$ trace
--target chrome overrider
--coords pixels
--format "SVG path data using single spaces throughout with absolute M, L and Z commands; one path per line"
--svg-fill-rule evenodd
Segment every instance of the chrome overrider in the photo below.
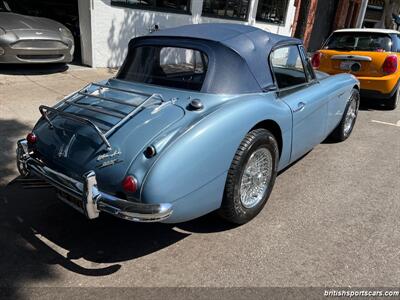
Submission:
M 147 204 L 128 201 L 100 191 L 97 187 L 96 175 L 94 171 L 90 171 L 83 175 L 82 182 L 78 181 L 48 167 L 42 162 L 30 156 L 28 148 L 27 141 L 24 139 L 17 142 L 17 162 L 18 168 L 22 176 L 26 176 L 30 173 L 34 173 L 48 182 L 58 190 L 82 202 L 79 206 L 70 201 L 65 200 L 68 199 L 60 193 L 59 198 L 83 213 L 90 219 L 98 218 L 100 210 L 127 220 L 141 222 L 158 222 L 167 219 L 172 213 L 172 204 L 168 203 L 154 204 Z

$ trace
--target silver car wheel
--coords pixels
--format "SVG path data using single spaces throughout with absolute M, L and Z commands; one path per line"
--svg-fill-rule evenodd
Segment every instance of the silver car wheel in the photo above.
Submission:
M 268 187 L 270 180 L 272 176 L 273 168 L 273 159 L 271 153 L 265 148 L 261 148 L 252 153 L 245 166 L 242 176 L 240 184 L 240 198 L 242 205 L 246 208 L 250 208 L 256 206 L 263 198 Z
M 347 135 L 350 133 L 354 123 L 357 113 L 357 102 L 354 96 L 352 96 L 352 97 L 350 100 L 349 108 L 348 108 L 345 119 L 344 128 L 344 134 Z

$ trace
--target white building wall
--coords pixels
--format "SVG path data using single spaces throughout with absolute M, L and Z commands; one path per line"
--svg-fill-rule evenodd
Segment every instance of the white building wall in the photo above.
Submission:
M 248 24 L 258 27 L 271 32 L 286 35 L 290 35 L 295 12 L 294 0 L 290 0 L 286 19 L 284 25 L 280 26 L 255 21 L 255 18 L 258 0 L 252 0 L 250 7 L 249 18 L 249 22 L 231 21 L 227 19 L 203 17 L 201 16 L 203 0 L 192 0 L 191 11 L 192 15 L 160 12 L 114 6 L 111 6 L 111 0 L 83 0 L 83 2 L 90 1 L 91 14 L 87 14 L 91 20 L 85 19 L 84 24 L 91 24 L 91 39 L 83 39 L 84 44 L 91 40 L 92 45 L 83 45 L 83 49 L 88 49 L 91 53 L 84 53 L 83 56 L 91 55 L 92 59 L 85 59 L 86 63 L 95 67 L 117 67 L 121 65 L 126 54 L 128 42 L 135 37 L 148 34 L 150 28 L 157 24 L 161 30 L 167 28 L 190 24 L 217 22 L 230 22 Z
M 81 44 L 82 62 L 84 65 L 88 65 L 92 66 L 93 65 L 92 38 L 92 26 L 91 22 L 92 20 L 91 15 L 92 11 L 91 6 L 91 0 L 78 0 L 79 18 L 80 22 L 79 23 L 80 28 Z

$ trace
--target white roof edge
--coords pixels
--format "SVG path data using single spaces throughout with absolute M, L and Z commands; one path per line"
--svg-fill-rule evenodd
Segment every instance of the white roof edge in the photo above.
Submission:
M 388 33 L 388 34 L 392 33 L 396 34 L 400 34 L 400 32 L 395 30 L 390 29 L 372 28 L 348 28 L 344 29 L 340 29 L 333 32 L 363 32 L 382 33 Z

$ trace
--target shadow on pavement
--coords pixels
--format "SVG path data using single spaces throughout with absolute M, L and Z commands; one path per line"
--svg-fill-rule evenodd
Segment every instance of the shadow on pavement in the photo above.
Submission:
M 39 75 L 59 73 L 67 71 L 70 67 L 66 64 L 62 64 L 59 63 L 55 64 L 0 64 L 0 74 L 7 75 Z
M 379 110 L 383 111 L 388 110 L 387 106 L 385 104 L 385 100 L 381 99 L 374 99 L 362 97 L 360 103 L 359 110 L 364 111 L 368 111 Z
M 121 266 L 116 263 L 137 258 L 166 247 L 190 235 L 172 230 L 172 225 L 134 223 L 118 219 L 103 213 L 100 218 L 93 220 L 88 220 L 81 214 L 57 199 L 55 191 L 51 187 L 39 188 L 32 188 L 25 184 L 24 179 L 17 178 L 5 187 L 1 193 L 0 212 L 0 218 L 13 233 L 16 239 L 21 238 L 35 249 L 34 254 L 35 261 L 44 264 L 58 264 L 73 272 L 90 276 L 99 276 L 108 275 L 118 271 Z M 84 268 L 72 261 L 81 258 L 96 263 L 115 264 L 104 268 Z M 7 270 L 7 277 L 11 282 L 21 274 L 13 274 L 13 270 Z M 66 258 L 49 245 L 55 245 L 67 251 Z M 30 263 L 30 256 L 23 256 L 18 264 Z M 8 248 L 10 241 L 0 241 L 4 248 Z M 4 235 L 0 235 L 1 240 Z M 48 245 L 45 241 L 50 241 Z
M 66 204 L 57 199 L 54 189 L 49 187 L 33 178 L 23 179 L 18 177 L 8 184 L 0 193 L 0 286 L 16 286 L 39 280 L 43 278 L 51 280 L 55 276 L 50 265 L 58 265 L 72 272 L 87 276 L 104 276 L 112 274 L 120 270 L 122 262 L 135 259 L 152 253 L 169 246 L 191 235 L 192 232 L 205 233 L 222 231 L 231 229 L 235 227 L 222 221 L 213 214 L 188 222 L 176 225 L 153 223 L 133 223 L 102 213 L 99 219 L 89 220 Z M 40 188 L 31 188 L 32 179 Z
M 11 120 L 4 119 L 0 119 L 0 187 L 8 182 L 3 180 L 9 176 L 15 175 L 16 168 L 16 164 L 14 163 L 16 155 L 16 141 L 21 138 L 25 137 L 31 129 L 26 125 L 16 120 L 10 119 Z

